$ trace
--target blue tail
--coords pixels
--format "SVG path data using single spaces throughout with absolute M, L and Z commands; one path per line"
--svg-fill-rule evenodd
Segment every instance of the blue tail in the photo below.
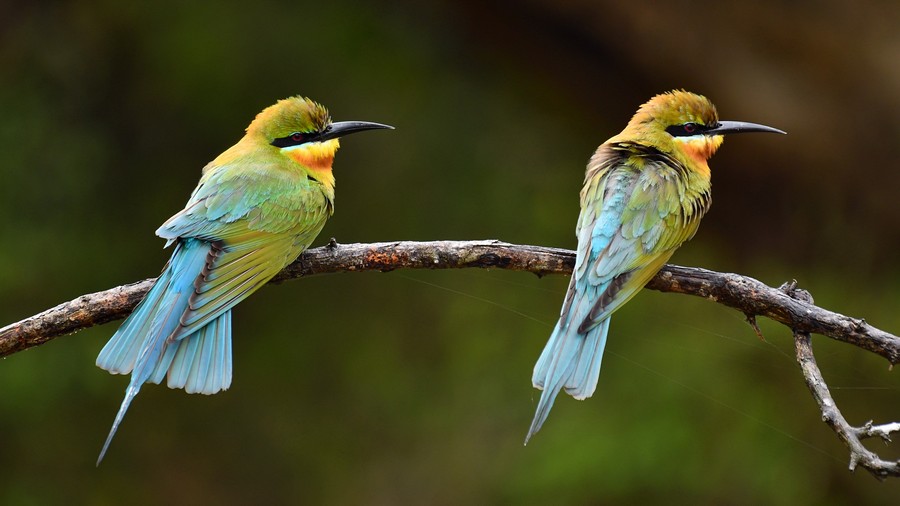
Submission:
M 126 394 L 96 464 L 101 462 L 130 404 L 145 382 L 159 383 L 167 373 L 169 388 L 183 388 L 189 393 L 211 394 L 227 388 L 231 381 L 231 317 L 229 309 L 192 334 L 174 342 L 168 339 L 176 329 L 194 291 L 194 282 L 204 269 L 210 249 L 210 243 L 194 239 L 188 239 L 178 243 L 170 261 L 150 291 L 103 348 L 96 361 L 97 366 L 114 374 L 131 374 L 131 380 L 126 390 Z
M 556 397 L 561 389 L 565 388 L 566 392 L 578 400 L 582 400 L 591 396 L 595 390 L 601 366 L 601 360 L 606 343 L 610 320 L 607 318 L 583 334 L 578 332 L 579 324 L 584 317 L 578 317 L 580 312 L 576 306 L 573 316 L 560 318 L 535 367 L 532 380 L 534 387 L 542 390 L 535 415 L 525 440 L 526 445 L 532 436 L 539 431 L 548 416 Z

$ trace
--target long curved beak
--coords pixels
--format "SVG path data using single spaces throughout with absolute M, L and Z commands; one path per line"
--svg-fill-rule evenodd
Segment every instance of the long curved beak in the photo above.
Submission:
M 373 122 L 355 121 L 344 121 L 342 122 L 335 122 L 330 125 L 320 134 L 316 140 L 321 141 L 327 140 L 344 136 L 352 133 L 376 129 L 394 129 L 394 127 L 387 125 Z
M 784 131 L 771 127 L 759 124 L 736 121 L 720 121 L 716 126 L 703 132 L 704 134 L 711 135 L 722 135 L 730 133 L 763 132 L 786 134 Z

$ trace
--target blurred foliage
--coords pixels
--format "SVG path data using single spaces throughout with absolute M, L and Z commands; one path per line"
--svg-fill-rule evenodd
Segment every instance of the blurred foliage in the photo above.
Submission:
M 722 118 L 762 122 L 787 130 L 789 135 L 732 138 L 713 161 L 716 203 L 695 240 L 674 258 L 677 263 L 745 273 L 774 285 L 795 277 L 823 306 L 863 318 L 886 330 L 900 331 L 897 249 L 900 245 L 900 176 L 895 159 L 900 132 L 900 7 L 890 2 L 598 2 L 594 1 L 446 2 L 122 2 L 91 0 L 0 3 L 0 208 L 5 248 L 0 249 L 0 325 L 17 320 L 73 297 L 157 274 L 168 255 L 152 231 L 183 205 L 204 164 L 236 140 L 255 113 L 282 97 L 301 93 L 327 104 L 336 120 L 361 119 L 394 124 L 397 131 L 348 138 L 337 160 L 338 210 L 318 243 L 421 239 L 497 239 L 571 248 L 583 166 L 596 145 L 620 130 L 637 106 L 656 92 L 681 87 L 706 94 L 719 106 Z M 598 393 L 585 403 L 561 397 L 546 426 L 527 448 L 521 445 L 536 399 L 529 376 L 558 310 L 567 280 L 503 272 L 412 272 L 321 276 L 264 289 L 239 307 L 235 319 L 235 384 L 227 393 L 205 398 L 148 386 L 133 406 L 100 470 L 93 466 L 126 384 L 93 366 L 93 359 L 116 325 L 95 328 L 0 362 L 0 504 L 225 504 L 310 502 L 316 504 L 561 504 L 596 503 L 809 504 L 885 503 L 897 500 L 900 482 L 878 483 L 862 471 L 848 474 L 846 451 L 823 423 L 794 363 L 790 334 L 764 321 L 762 342 L 735 312 L 694 298 L 645 292 L 616 315 Z M 854 423 L 900 420 L 898 380 L 878 357 L 817 337 L 817 355 L 844 413 Z M 900 450 L 870 443 L 896 459 Z

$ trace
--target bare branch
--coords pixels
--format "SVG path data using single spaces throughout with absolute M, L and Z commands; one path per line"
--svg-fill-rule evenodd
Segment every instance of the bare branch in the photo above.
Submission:
M 56 337 L 71 334 L 83 329 L 127 317 L 153 285 L 156 279 L 147 279 L 142 281 L 117 287 L 104 291 L 84 295 L 7 326 L 0 329 L 0 358 L 44 343 Z
M 387 271 L 403 268 L 430 269 L 471 268 L 498 268 L 531 272 L 541 276 L 547 274 L 570 274 L 574 265 L 574 252 L 563 249 L 511 244 L 493 240 L 473 241 L 395 242 L 341 245 L 333 241 L 329 245 L 307 251 L 272 280 L 276 283 L 309 275 L 340 272 Z M 863 320 L 847 317 L 789 297 L 786 293 L 748 277 L 696 268 L 668 265 L 646 286 L 651 289 L 699 296 L 739 310 L 749 317 L 765 316 L 798 331 L 816 333 L 855 345 L 884 357 L 892 364 L 900 362 L 900 338 L 871 326 Z M 82 296 L 0 329 L 0 358 L 44 343 L 54 338 L 127 316 L 150 288 L 154 279 L 146 280 Z
M 823 421 L 827 423 L 843 442 L 850 452 L 849 470 L 854 471 L 858 464 L 880 480 L 890 476 L 896 477 L 900 476 L 900 462 L 888 462 L 883 460 L 876 454 L 870 451 L 861 443 L 861 439 L 872 437 L 881 437 L 886 444 L 890 442 L 890 433 L 900 431 L 900 423 L 892 423 L 876 426 L 870 421 L 861 427 L 853 427 L 849 425 L 837 406 L 818 367 L 813 353 L 810 333 L 794 329 L 794 333 L 796 356 L 808 388 L 819 405 Z M 811 304 L 814 300 L 808 291 L 797 289 L 797 281 L 792 281 L 781 286 L 779 290 L 794 299 Z
M 796 280 L 774 289 L 750 277 L 695 268 L 667 265 L 646 285 L 650 289 L 698 296 L 741 311 L 762 339 L 756 323 L 756 316 L 764 316 L 788 326 L 794 333 L 797 359 L 810 390 L 819 405 L 823 418 L 850 450 L 850 470 L 860 465 L 880 479 L 900 476 L 900 462 L 886 462 L 863 446 L 860 439 L 879 437 L 887 443 L 892 432 L 900 432 L 900 422 L 873 425 L 871 421 L 860 427 L 850 427 L 839 411 L 816 364 L 811 345 L 810 333 L 816 333 L 857 346 L 886 358 L 892 365 L 900 361 L 900 338 L 871 326 L 863 320 L 849 317 L 815 306 L 808 292 L 796 289 Z M 531 272 L 541 276 L 548 274 L 571 274 L 575 260 L 574 251 L 490 241 L 399 242 L 339 245 L 333 239 L 329 245 L 307 251 L 271 281 L 276 283 L 311 275 L 337 272 L 386 271 L 403 268 L 427 269 L 474 268 L 495 268 Z M 85 295 L 0 329 L 0 358 L 44 343 L 54 338 L 128 316 L 156 280 L 147 280 Z
M 891 462 L 883 460 L 875 453 L 869 450 L 861 443 L 861 439 L 868 437 L 880 437 L 886 442 L 890 442 L 890 433 L 900 431 L 900 423 L 891 423 L 873 427 L 871 420 L 861 427 L 853 427 L 846 421 L 831 395 L 823 377 L 819 370 L 813 353 L 810 334 L 806 332 L 794 332 L 796 355 L 808 387 L 819 406 L 823 421 L 830 426 L 850 451 L 849 469 L 853 471 L 859 464 L 879 480 L 888 477 L 900 477 L 900 461 Z
M 856 434 L 860 440 L 875 437 L 880 437 L 886 445 L 892 441 L 889 435 L 893 432 L 900 432 L 900 422 L 895 422 L 874 426 L 872 419 L 859 428 L 855 429 Z
M 667 265 L 648 283 L 647 288 L 667 292 L 676 292 L 699 296 L 743 312 L 747 317 L 764 316 L 785 325 L 793 330 L 823 335 L 833 339 L 851 344 L 884 357 L 893 365 L 900 362 L 900 338 L 870 325 L 863 319 L 853 318 L 818 307 L 809 302 L 794 299 L 781 289 L 773 288 L 755 279 L 737 274 L 716 272 L 703 269 Z

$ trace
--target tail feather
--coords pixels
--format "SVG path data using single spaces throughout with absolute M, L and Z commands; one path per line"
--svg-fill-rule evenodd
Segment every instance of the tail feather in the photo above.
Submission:
M 155 362 L 155 366 L 149 377 L 147 378 L 146 382 L 156 384 L 160 384 L 167 374 L 174 359 L 178 346 L 168 342 L 164 343 L 164 350 L 160 358 Z
M 96 466 L 99 466 L 103 459 L 107 451 L 114 436 L 118 429 L 131 402 L 140 390 L 140 384 L 135 385 L 133 381 L 126 390 L 126 395 L 117 414 L 111 429 L 106 439 L 96 462 Z
M 606 318 L 596 329 L 592 329 L 584 340 L 583 346 L 579 354 L 576 366 L 569 380 L 565 384 L 566 393 L 578 400 L 583 400 L 593 395 L 598 381 L 602 358 L 605 347 L 610 319 Z
M 208 243 L 197 240 L 188 240 L 178 244 L 168 265 L 148 294 L 110 340 L 98 356 L 97 366 L 116 374 L 125 374 L 130 372 L 132 376 L 123 401 L 96 464 L 101 462 L 128 408 L 144 383 L 161 381 L 160 370 L 164 374 L 174 357 L 176 347 L 167 345 L 169 336 L 178 327 L 180 318 L 187 307 L 190 295 L 193 291 L 194 281 L 204 268 L 210 247 Z
M 577 399 L 582 400 L 593 395 L 598 379 L 609 326 L 609 318 L 589 330 L 587 334 L 579 334 L 577 330 L 579 320 L 575 318 L 567 319 L 563 318 L 556 326 L 535 367 L 533 375 L 533 385 L 542 391 L 535 415 L 525 440 L 526 445 L 534 434 L 538 432 L 547 418 L 559 391 L 563 389 Z
M 232 379 L 231 354 L 231 311 L 228 310 L 193 334 L 177 342 L 177 348 L 168 375 L 168 387 L 173 388 L 184 388 L 187 393 L 214 394 L 229 387 Z
M 145 297 L 110 339 L 98 355 L 96 362 L 97 366 L 114 374 L 128 374 L 134 369 L 137 358 L 150 336 L 150 328 L 155 315 L 159 308 L 162 299 L 170 282 L 171 274 L 168 270 L 164 270 L 157 281 Z
M 212 355 L 212 367 L 205 380 L 203 388 L 199 388 L 199 384 L 187 385 L 185 388 L 188 393 L 196 392 L 204 394 L 213 394 L 230 387 L 232 375 L 231 344 L 231 311 L 227 310 L 217 319 L 206 326 L 207 334 L 206 339 L 209 343 L 207 352 Z

